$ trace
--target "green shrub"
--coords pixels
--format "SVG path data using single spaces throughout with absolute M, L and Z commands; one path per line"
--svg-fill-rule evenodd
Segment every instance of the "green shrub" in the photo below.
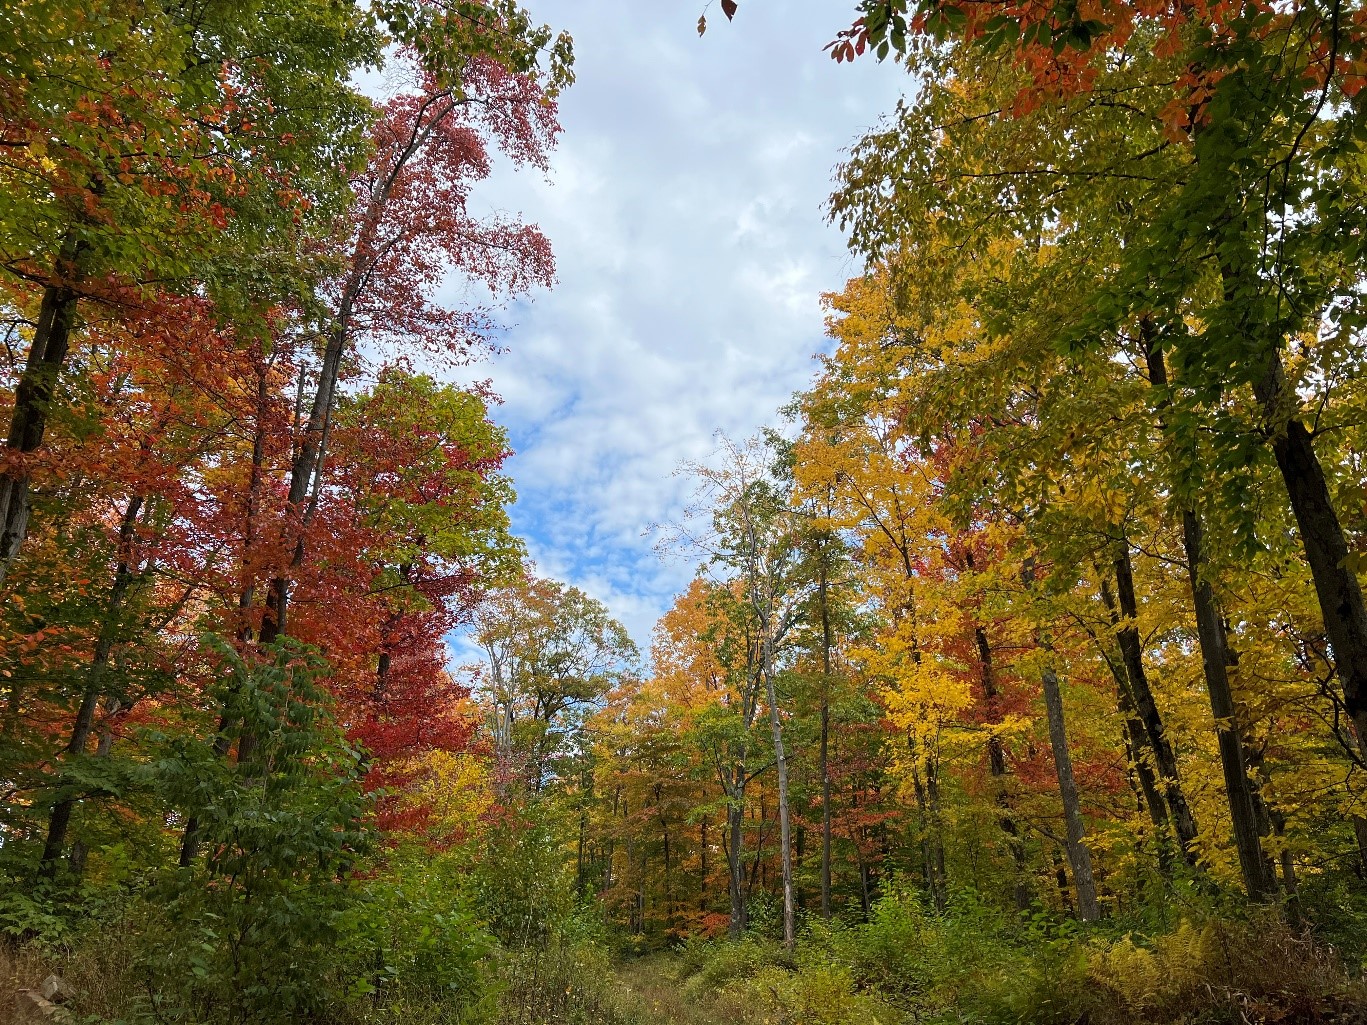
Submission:
M 566 846 L 550 818 L 530 808 L 523 818 L 503 822 L 494 827 L 474 863 L 472 877 L 477 908 L 496 938 L 509 949 L 543 948 L 563 939 L 567 931 L 583 932 L 589 925 L 588 916 L 583 915 L 575 897 L 573 877 L 566 856 Z
M 496 994 L 489 960 L 497 944 L 480 922 L 464 885 L 463 865 L 457 857 L 415 850 L 396 852 L 387 862 L 382 873 L 365 885 L 363 898 L 348 913 L 339 927 L 344 937 L 339 951 L 339 986 L 371 1018 L 408 1022 L 459 1022 L 485 1020 L 491 1014 Z
M 314 679 L 326 669 L 321 660 L 295 645 L 279 644 L 268 661 L 248 661 L 223 642 L 217 645 L 227 671 L 212 695 L 223 712 L 219 734 L 201 738 L 182 734 L 161 739 L 162 754 L 154 766 L 155 786 L 168 806 L 199 825 L 199 847 L 204 853 L 188 867 L 165 871 L 135 926 L 144 943 L 139 967 L 146 981 L 147 1010 L 163 1022 L 284 1022 L 319 1014 L 335 993 L 336 980 L 319 967 L 332 964 L 362 894 L 350 874 L 369 839 L 364 825 L 367 803 L 358 783 L 360 759 L 331 715 L 329 698 Z M 223 757 L 228 739 L 252 738 L 236 762 Z
M 499 961 L 500 988 L 498 1025 L 646 1025 L 651 1019 L 642 1017 L 634 1003 L 615 983 L 610 959 L 602 946 L 584 941 L 505 951 Z
M 762 969 L 776 966 L 784 956 L 781 946 L 774 942 L 748 935 L 737 941 L 723 940 L 704 944 L 705 952 L 689 962 L 691 970 L 683 980 L 686 993 L 700 997 L 715 993 L 732 984 L 753 978 Z

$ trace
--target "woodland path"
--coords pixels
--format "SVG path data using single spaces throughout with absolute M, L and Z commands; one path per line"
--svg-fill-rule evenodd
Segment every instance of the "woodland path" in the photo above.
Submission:
M 678 965 L 667 957 L 655 955 L 627 962 L 619 966 L 615 972 L 618 984 L 629 997 L 631 1006 L 637 1011 L 643 1023 L 691 1025 L 725 1025 L 710 1002 L 686 995 L 674 977 Z

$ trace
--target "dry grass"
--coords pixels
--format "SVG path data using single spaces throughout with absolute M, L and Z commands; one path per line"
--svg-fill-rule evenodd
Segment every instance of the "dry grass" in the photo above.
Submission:
M 104 1019 L 126 1018 L 139 992 L 139 984 L 132 970 L 131 952 L 118 936 L 107 931 L 101 934 L 100 941 L 80 950 L 47 950 L 35 945 L 16 945 L 0 941 L 0 1025 L 17 1025 L 13 994 L 19 988 L 37 988 L 49 974 L 60 974 L 75 994 L 70 1006 L 78 1018 L 95 1016 Z
M 737 1025 L 738 1020 L 733 1013 L 727 1013 L 718 1003 L 715 995 L 686 993 L 675 978 L 680 965 L 676 959 L 666 955 L 654 955 L 622 964 L 617 973 L 624 997 L 645 1021 L 686 1025 Z

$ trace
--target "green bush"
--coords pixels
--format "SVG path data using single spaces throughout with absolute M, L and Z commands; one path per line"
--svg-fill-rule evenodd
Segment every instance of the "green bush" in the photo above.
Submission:
M 345 938 L 338 952 L 346 994 L 371 1017 L 410 1023 L 483 1021 L 490 1016 L 497 995 L 489 962 L 497 943 L 479 920 L 464 884 L 464 866 L 457 857 L 416 850 L 396 852 L 385 864 L 384 871 L 365 885 L 364 896 L 345 916 L 340 928 Z
M 646 1025 L 651 1019 L 643 1018 L 632 1000 L 616 986 L 609 956 L 602 946 L 589 942 L 556 942 L 543 946 L 504 951 L 498 963 L 502 991 L 499 998 L 498 1025 Z
M 549 815 L 538 814 L 533 807 L 520 819 L 501 822 L 493 828 L 471 869 L 477 910 L 501 943 L 511 949 L 544 948 L 564 939 L 568 931 L 581 932 L 591 925 L 575 898 L 573 877 L 566 858 L 566 847 Z
M 771 941 L 748 935 L 737 941 L 721 940 L 693 946 L 694 956 L 685 961 L 690 971 L 683 979 L 686 993 L 701 996 L 717 992 L 731 984 L 751 979 L 763 969 L 776 966 L 782 958 L 782 947 Z
M 268 661 L 248 661 L 223 642 L 215 644 L 226 668 L 213 696 L 222 711 L 219 733 L 206 737 L 179 735 L 160 739 L 162 754 L 154 766 L 155 787 L 183 821 L 197 821 L 200 856 L 187 867 L 167 870 L 151 894 L 136 930 L 145 939 L 139 968 L 146 981 L 147 1010 L 162 1022 L 285 1022 L 319 1014 L 332 997 L 335 980 L 319 967 L 329 965 L 362 896 L 350 874 L 370 840 L 364 824 L 368 804 L 359 785 L 360 757 L 331 715 L 329 697 L 315 681 L 326 665 L 299 646 L 279 644 Z M 229 741 L 248 738 L 235 762 L 223 757 Z

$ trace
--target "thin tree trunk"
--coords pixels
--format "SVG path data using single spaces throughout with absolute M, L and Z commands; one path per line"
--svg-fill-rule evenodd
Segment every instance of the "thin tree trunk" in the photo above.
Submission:
M 1246 891 L 1251 899 L 1262 900 L 1271 896 L 1273 888 L 1265 869 L 1265 862 L 1238 724 L 1237 713 L 1229 680 L 1223 627 L 1212 587 L 1201 573 L 1205 564 L 1201 523 L 1192 509 L 1182 511 L 1184 540 L 1206 685 L 1215 723 L 1222 768 L 1235 841 Z
M 1102 580 L 1102 598 L 1110 613 L 1120 647 L 1129 693 L 1153 754 L 1164 791 L 1173 826 L 1185 860 L 1194 867 L 1197 863 L 1196 839 L 1197 826 L 1181 783 L 1177 759 L 1149 682 L 1143 659 L 1143 649 L 1137 626 L 1138 609 L 1128 542 L 1122 537 L 1115 546 L 1113 563 L 1117 584 L 1118 609 L 1106 583 Z
M 776 765 L 779 812 L 783 901 L 783 941 L 786 948 L 792 950 L 795 944 L 795 907 L 794 902 L 792 856 L 790 845 L 790 819 L 787 765 L 782 736 L 782 729 L 772 668 L 772 649 L 770 639 L 766 636 L 763 643 L 764 674 Z
M 860 891 L 862 916 L 867 922 L 871 911 L 871 901 L 870 871 L 868 863 L 861 849 L 856 845 L 859 851 L 858 856 L 858 865 L 861 887 Z
M 1122 740 L 1126 751 L 1128 771 L 1139 809 L 1147 810 L 1161 842 L 1166 840 L 1170 825 L 1168 809 L 1158 788 L 1158 781 L 1148 757 L 1149 744 L 1144 726 L 1135 707 L 1127 678 L 1119 662 L 1108 653 L 1102 654 L 1116 684 L 1117 710 L 1123 719 Z M 1103 578 L 1100 590 L 1114 621 L 1114 600 L 1110 593 L 1108 584 Z M 1167 861 L 1167 844 L 1163 842 L 1160 848 L 1160 859 Z
M 1008 774 L 1004 746 L 994 730 L 988 741 L 989 771 L 997 783 L 996 802 L 999 809 L 998 821 L 1007 838 L 1008 847 L 1015 869 L 1015 878 L 1013 886 L 1013 899 L 1018 910 L 1027 910 L 1030 905 L 1030 891 L 1027 879 L 1027 862 L 1019 830 L 1011 811 L 1006 779 Z M 992 662 L 991 650 L 984 628 L 979 624 L 975 628 L 975 640 L 979 657 L 984 696 L 990 708 L 994 706 L 998 696 Z
M 1267 858 L 1267 874 L 1270 879 L 1276 879 L 1278 870 L 1281 874 L 1280 883 L 1293 919 L 1298 916 L 1298 883 L 1292 853 L 1285 843 L 1286 818 L 1284 813 L 1267 801 L 1263 792 L 1271 780 L 1262 751 L 1249 754 L 1249 767 L 1256 775 L 1256 785 L 1254 789 L 1255 808 L 1261 834 L 1274 836 L 1280 843 L 1281 849 L 1275 864 Z
M 706 914 L 708 906 L 708 819 L 705 814 L 700 821 L 700 838 L 699 842 L 700 860 L 700 884 L 699 907 L 700 913 Z
M 287 633 L 290 579 L 306 557 L 305 529 L 317 505 L 319 484 L 335 405 L 341 364 L 351 336 L 353 310 L 368 281 L 373 266 L 360 260 L 373 242 L 394 189 L 411 160 L 416 158 L 439 125 L 464 101 L 445 95 L 429 100 L 436 110 L 428 120 L 419 119 L 389 168 L 377 184 L 361 222 L 352 252 L 351 264 L 327 338 L 314 397 L 290 471 L 286 512 L 296 521 L 288 525 L 295 539 L 288 567 L 271 581 L 266 600 L 268 613 L 262 626 L 261 641 L 266 644 Z
M 612 874 L 616 851 L 615 835 L 610 830 L 604 861 L 602 887 L 601 892 L 606 894 L 612 885 Z M 613 800 L 612 817 L 615 821 L 617 816 L 621 797 L 621 787 L 616 787 L 613 793 Z
M 831 861 L 832 837 L 831 784 L 829 761 L 830 705 L 832 629 L 829 611 L 827 570 L 823 559 L 821 564 L 818 594 L 822 632 L 822 683 L 820 717 L 819 771 L 821 778 L 822 842 L 820 876 L 821 894 L 821 915 L 828 923 L 831 918 Z
M 1207 576 L 1202 523 L 1191 503 L 1184 503 L 1181 512 L 1184 545 L 1205 681 L 1214 719 L 1228 804 L 1245 889 L 1251 899 L 1261 901 L 1271 896 L 1276 885 L 1268 878 L 1229 678 L 1224 626 L 1211 584 Z M 1170 402 L 1168 375 L 1160 343 L 1150 324 L 1145 331 L 1145 351 L 1152 388 L 1158 393 L 1159 422 L 1165 434 L 1169 431 L 1163 414 Z
M 258 518 L 265 477 L 265 440 L 269 395 L 269 367 L 263 356 L 256 368 L 257 380 L 256 404 L 251 467 L 245 505 L 241 558 L 243 575 L 239 597 L 238 639 L 249 642 L 254 631 L 251 610 L 255 601 L 256 588 L 249 569 L 258 539 Z M 178 863 L 181 868 L 189 867 L 197 855 L 201 822 L 193 815 L 187 818 L 183 831 Z M 225 758 L 231 748 L 231 732 L 232 726 L 226 706 L 220 713 L 213 749 L 216 758 Z M 302 373 L 299 386 L 302 392 Z
M 926 892 L 931 895 L 933 903 L 938 907 L 931 843 L 931 822 L 928 793 L 918 763 L 919 756 L 914 735 L 909 728 L 907 735 L 907 746 L 913 791 L 919 817 L 921 834 L 919 842 L 921 855 L 923 879 Z
M 729 935 L 733 939 L 739 939 L 745 930 L 744 872 L 742 854 L 745 781 L 745 767 L 742 761 L 735 771 L 731 792 L 728 796 L 727 816 L 730 841 L 727 853 L 729 874 L 728 886 L 730 905 Z
M 1064 811 L 1067 841 L 1066 848 L 1078 901 L 1078 918 L 1084 922 L 1095 922 L 1100 915 L 1090 853 L 1085 842 L 1085 831 L 1067 738 L 1064 711 L 1059 680 L 1054 670 L 1046 665 L 1041 674 L 1050 739 L 1053 752 L 1059 789 Z
M 932 895 L 936 911 L 943 913 L 947 908 L 947 877 L 943 822 L 940 799 L 938 753 L 926 759 L 926 787 L 931 819 L 931 862 L 934 881 Z
M 1118 707 L 1125 721 L 1122 737 L 1128 759 L 1132 784 L 1136 790 L 1140 807 L 1147 810 L 1153 827 L 1160 872 L 1167 881 L 1172 879 L 1171 823 L 1167 806 L 1158 788 L 1158 781 L 1146 754 L 1147 742 L 1143 726 L 1123 685 L 1118 698 Z M 1117 682 L 1124 684 L 1123 678 Z
M 119 621 L 126 596 L 133 579 L 132 563 L 133 557 L 132 545 L 135 526 L 143 504 L 141 495 L 130 499 L 120 524 L 118 539 L 118 560 L 97 642 L 87 674 L 85 688 L 69 740 L 64 751 L 66 759 L 78 757 L 85 752 L 93 730 L 96 709 L 104 690 L 104 676 L 119 630 Z M 50 812 L 47 836 L 41 860 L 41 874 L 48 879 L 55 875 L 76 801 L 75 796 L 65 796 L 54 805 Z

